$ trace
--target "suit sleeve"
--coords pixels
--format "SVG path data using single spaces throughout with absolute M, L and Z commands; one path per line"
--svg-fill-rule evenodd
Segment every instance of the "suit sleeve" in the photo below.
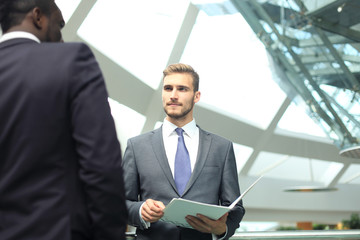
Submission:
M 144 201 L 138 201 L 139 191 L 139 175 L 137 169 L 135 156 L 133 143 L 131 138 L 127 143 L 127 147 L 124 156 L 123 164 L 124 174 L 125 185 L 126 203 L 128 209 L 129 215 L 128 223 L 133 226 L 143 229 L 144 227 L 141 221 L 139 212 L 140 208 Z
M 79 44 L 74 47 L 75 57 L 71 79 L 69 84 L 70 94 L 70 104 L 73 135 L 76 145 L 79 167 L 79 176 L 84 188 L 86 202 L 89 214 L 93 224 L 93 231 L 94 239 L 107 239 L 112 240 L 125 239 L 125 235 L 127 215 L 124 192 L 123 173 L 121 165 L 121 154 L 120 145 L 117 139 L 115 127 L 108 102 L 108 97 L 103 77 L 100 69 L 90 49 L 85 44 Z
M 229 142 L 226 159 L 224 165 L 224 169 L 222 174 L 222 178 L 220 198 L 221 204 L 228 206 L 239 196 L 240 196 L 240 192 L 238 180 L 238 176 L 235 157 L 232 143 Z M 231 237 L 235 232 L 235 231 L 239 226 L 239 224 L 245 214 L 245 210 L 241 200 L 229 213 L 227 220 L 227 234 L 221 239 L 227 239 Z

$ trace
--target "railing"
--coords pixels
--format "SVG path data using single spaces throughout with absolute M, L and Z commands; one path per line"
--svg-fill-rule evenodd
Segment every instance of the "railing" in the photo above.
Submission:
M 313 230 L 311 231 L 297 230 L 295 231 L 271 231 L 245 232 L 237 233 L 229 240 L 275 240 L 279 239 L 283 240 L 304 239 L 313 239 L 320 240 L 318 239 L 327 240 L 360 240 L 360 230 Z M 136 239 L 134 232 L 128 232 L 126 239 L 131 240 Z
M 309 231 L 301 230 L 294 231 L 286 231 L 250 232 L 245 232 L 237 233 L 230 239 L 233 240 L 241 239 L 242 240 L 260 240 L 264 239 L 268 240 L 279 239 L 284 240 L 289 239 L 309 239 L 338 240 L 346 239 L 347 240 L 360 240 L 360 230 L 313 230 Z

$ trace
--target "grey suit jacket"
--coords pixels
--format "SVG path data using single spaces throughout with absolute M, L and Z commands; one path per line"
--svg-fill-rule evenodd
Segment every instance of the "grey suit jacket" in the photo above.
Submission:
M 190 179 L 182 196 L 180 196 L 177 190 L 171 170 L 166 155 L 162 135 L 162 127 L 155 130 L 130 139 L 128 140 L 127 147 L 124 155 L 123 164 L 126 196 L 129 215 L 129 224 L 137 227 L 138 239 L 164 240 L 175 239 L 212 239 L 210 234 L 204 234 L 192 229 L 180 228 L 168 223 L 160 222 L 152 223 L 150 228 L 143 229 L 139 215 L 139 211 L 140 207 L 145 200 L 150 198 L 156 200 L 161 201 L 166 205 L 170 202 L 172 198 L 182 198 L 210 204 L 220 204 L 226 206 L 230 205 L 240 194 L 235 158 L 232 143 L 223 138 L 205 131 L 199 128 L 199 145 L 198 156 Z M 229 214 L 227 222 L 228 233 L 226 239 L 233 235 L 241 220 L 245 212 L 241 201 Z

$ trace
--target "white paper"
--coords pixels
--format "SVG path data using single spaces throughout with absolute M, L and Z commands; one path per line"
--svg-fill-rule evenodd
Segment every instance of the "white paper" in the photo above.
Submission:
M 197 214 L 201 214 L 215 220 L 218 219 L 233 208 L 246 194 L 262 177 L 261 175 L 253 184 L 249 187 L 228 207 L 224 206 L 208 204 L 179 198 L 175 198 L 168 204 L 164 210 L 164 216 L 160 220 L 174 224 L 178 226 L 186 227 L 188 228 L 192 228 L 187 222 L 184 218 L 188 215 L 196 216 Z

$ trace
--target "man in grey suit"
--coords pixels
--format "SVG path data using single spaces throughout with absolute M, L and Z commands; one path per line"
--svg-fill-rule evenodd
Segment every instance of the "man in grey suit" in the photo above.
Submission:
M 61 12 L 53 0 L 0 0 L 0 24 L 4 34 L 0 39 L 0 230 L 0 240 L 124 240 L 127 221 L 127 213 L 121 164 L 121 152 L 108 102 L 108 97 L 103 77 L 98 64 L 89 47 L 82 43 L 61 43 L 61 28 L 65 25 Z
M 213 220 L 201 215 L 193 216 L 187 216 L 186 220 L 193 228 L 184 228 L 160 221 L 165 207 L 173 198 L 182 198 L 210 204 L 220 204 L 226 206 L 230 205 L 240 194 L 233 146 L 231 142 L 221 137 L 202 130 L 195 122 L 193 115 L 193 105 L 200 100 L 199 83 L 199 76 L 191 66 L 181 63 L 169 65 L 164 71 L 162 97 L 163 105 L 166 115 L 163 125 L 158 129 L 141 135 L 128 140 L 123 162 L 126 195 L 129 214 L 129 224 L 137 227 L 138 240 L 178 240 L 227 239 L 233 235 L 245 212 L 241 201 L 237 204 L 235 208 L 217 220 Z

